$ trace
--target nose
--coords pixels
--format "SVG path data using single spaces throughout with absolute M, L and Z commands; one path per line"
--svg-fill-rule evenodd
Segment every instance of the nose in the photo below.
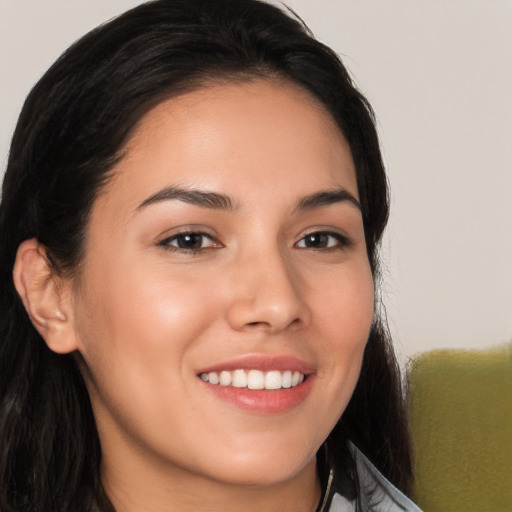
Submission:
M 233 295 L 227 310 L 227 319 L 232 328 L 238 331 L 254 331 L 261 330 L 273 334 L 289 329 L 295 330 L 303 328 L 309 324 L 311 317 L 311 312 L 305 300 L 303 279 L 298 271 L 276 250 L 274 255 L 264 254 L 253 254 L 237 264 L 233 276 Z

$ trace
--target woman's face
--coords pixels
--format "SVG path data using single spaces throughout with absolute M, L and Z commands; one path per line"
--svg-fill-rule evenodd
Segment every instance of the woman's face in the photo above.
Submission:
M 74 296 L 74 329 L 104 451 L 104 471 L 130 472 L 142 467 L 158 472 L 235 484 L 267 485 L 288 480 L 314 468 L 315 454 L 344 410 L 355 387 L 373 315 L 373 281 L 367 257 L 353 161 L 346 141 L 325 109 L 303 89 L 285 83 L 257 80 L 245 83 L 217 85 L 165 101 L 148 113 L 139 123 L 108 186 L 94 204 L 88 231 L 83 269 Z

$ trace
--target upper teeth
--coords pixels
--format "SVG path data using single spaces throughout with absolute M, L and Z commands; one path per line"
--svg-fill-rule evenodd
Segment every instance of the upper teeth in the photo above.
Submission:
M 296 386 L 303 382 L 305 375 L 297 371 L 278 371 L 274 370 L 266 372 L 252 369 L 247 371 L 242 369 L 232 371 L 227 371 L 203 373 L 200 376 L 203 381 L 224 386 L 228 386 L 258 390 L 259 389 L 275 390 L 283 388 L 288 388 Z

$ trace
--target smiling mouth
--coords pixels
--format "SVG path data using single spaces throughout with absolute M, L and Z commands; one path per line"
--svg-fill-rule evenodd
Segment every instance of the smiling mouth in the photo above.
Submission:
M 228 371 L 201 373 L 199 376 L 204 382 L 225 387 L 244 388 L 251 390 L 275 390 L 292 388 L 301 384 L 305 378 L 305 374 L 297 371 L 286 370 L 284 371 L 273 370 L 269 371 L 264 371 L 252 369 L 247 371 L 242 369 L 238 369 L 233 371 Z

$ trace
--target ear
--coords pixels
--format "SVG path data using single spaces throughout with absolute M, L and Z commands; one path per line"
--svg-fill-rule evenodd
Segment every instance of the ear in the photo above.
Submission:
M 77 349 L 76 338 L 73 326 L 73 312 L 71 296 L 71 283 L 55 275 L 47 259 L 45 248 L 35 239 L 25 240 L 19 247 L 13 271 L 14 285 L 34 326 L 43 338 L 50 349 L 58 353 L 68 353 Z

